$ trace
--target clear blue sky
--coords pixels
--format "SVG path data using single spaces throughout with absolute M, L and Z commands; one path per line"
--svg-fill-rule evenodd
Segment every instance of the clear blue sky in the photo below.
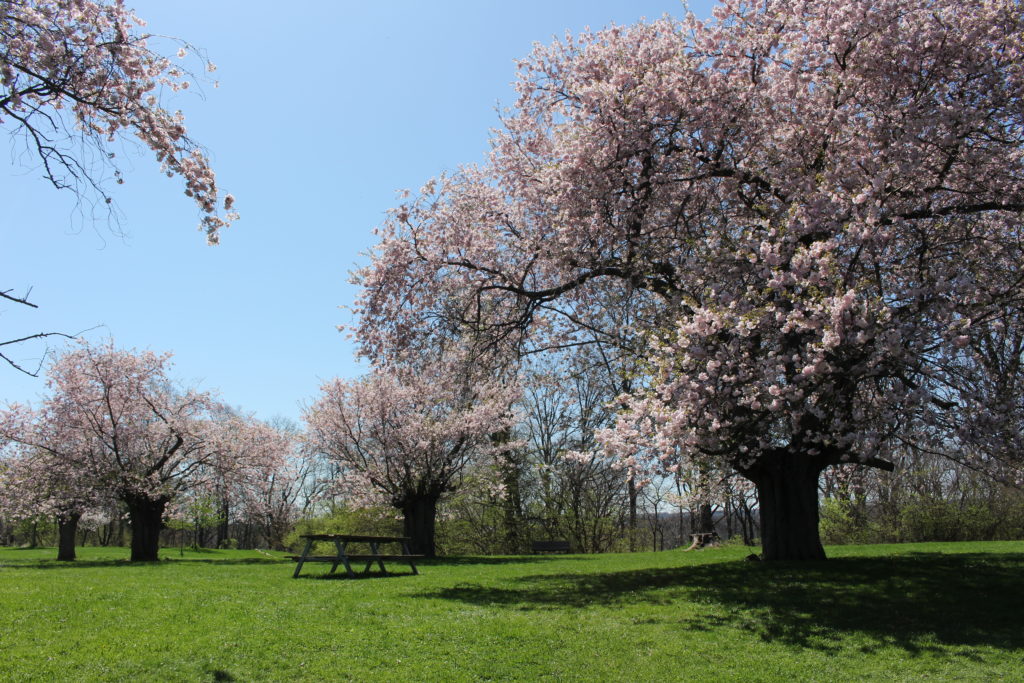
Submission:
M 680 0 L 485 0 L 280 3 L 266 0 L 128 0 L 153 33 L 178 36 L 204 48 L 217 65 L 220 88 L 186 93 L 167 103 L 184 111 L 189 132 L 210 150 L 221 187 L 235 195 L 243 218 L 224 234 L 220 247 L 208 247 L 196 226 L 199 218 L 179 179 L 162 177 L 150 154 L 120 154 L 127 181 L 115 193 L 126 238 L 113 235 L 105 221 L 93 222 L 77 213 L 74 196 L 51 189 L 36 170 L 14 163 L 0 165 L 5 220 L 0 287 L 22 293 L 30 286 L 37 311 L 0 301 L 0 338 L 7 339 L 45 330 L 80 332 L 95 342 L 111 336 L 119 346 L 175 352 L 175 376 L 184 382 L 218 392 L 225 401 L 267 419 L 278 415 L 295 419 L 328 377 L 360 375 L 353 343 L 335 328 L 351 320 L 345 309 L 357 292 L 348 282 L 348 271 L 365 262 L 374 229 L 401 188 L 415 189 L 437 173 L 485 158 L 489 130 L 499 125 L 495 107 L 513 103 L 514 61 L 528 54 L 534 42 L 548 43 L 555 35 L 684 12 Z M 43 382 L 0 367 L 0 401 L 34 401 L 45 391 Z M 28 364 L 41 353 L 41 346 L 25 346 L 11 353 Z M 690 7 L 701 16 L 709 14 L 709 2 L 693 2 Z

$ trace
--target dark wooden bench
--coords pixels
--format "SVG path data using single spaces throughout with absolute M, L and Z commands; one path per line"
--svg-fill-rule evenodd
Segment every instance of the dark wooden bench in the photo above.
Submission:
M 571 550 L 569 541 L 565 540 L 537 540 L 531 542 L 531 552 L 536 553 L 548 552 L 557 553 L 569 553 Z

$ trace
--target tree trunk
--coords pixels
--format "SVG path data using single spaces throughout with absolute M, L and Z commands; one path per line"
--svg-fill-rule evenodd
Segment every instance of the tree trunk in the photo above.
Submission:
M 766 455 L 752 468 L 744 473 L 757 487 L 760 512 L 760 530 L 762 542 L 762 559 L 769 561 L 782 560 L 824 560 L 825 556 L 818 532 L 818 479 L 823 467 L 822 462 L 804 454 L 780 449 Z
M 77 531 L 77 526 L 80 519 L 81 515 L 77 513 L 62 513 L 57 515 L 58 533 L 58 550 L 57 561 L 74 561 L 76 558 L 75 545 L 75 539 Z
M 413 554 L 422 554 L 428 557 L 436 557 L 435 538 L 435 531 L 436 511 L 438 496 L 423 495 L 411 496 L 405 500 L 401 507 L 404 517 L 404 534 L 411 539 L 410 549 Z
M 227 542 L 230 537 L 229 518 L 230 520 L 230 506 L 226 496 L 222 501 L 220 505 L 216 540 L 216 548 L 227 547 Z
M 726 496 L 724 508 L 724 517 L 726 529 L 726 540 L 731 540 L 734 531 L 733 524 L 733 506 L 731 496 Z
M 524 536 L 522 526 L 522 511 L 520 485 L 520 474 L 518 464 L 505 457 L 503 464 L 503 476 L 505 488 L 505 493 L 503 509 L 505 528 L 505 551 L 513 554 L 521 552 L 524 546 Z
M 740 522 L 744 545 L 750 546 L 754 544 L 755 530 L 754 520 L 751 507 L 745 498 L 742 501 Z
M 628 522 L 629 548 L 630 552 L 636 552 L 637 516 L 637 502 L 639 493 L 634 480 L 631 475 L 628 480 L 628 499 L 629 503 Z
M 147 497 L 125 497 L 125 503 L 127 504 L 131 529 L 131 561 L 158 561 L 159 541 L 160 532 L 163 526 L 163 513 L 168 501 L 162 498 L 154 500 Z
M 698 533 L 702 534 L 715 532 L 713 517 L 713 506 L 709 503 L 700 503 L 698 506 L 695 529 L 694 533 Z

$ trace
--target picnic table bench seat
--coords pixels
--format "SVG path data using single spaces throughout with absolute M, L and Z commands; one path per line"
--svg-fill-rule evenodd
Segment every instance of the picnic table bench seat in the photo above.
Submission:
M 350 554 L 346 553 L 345 557 L 349 560 L 364 561 L 373 560 L 403 561 L 409 559 L 422 559 L 426 555 L 418 554 Z M 334 562 L 339 559 L 336 555 L 314 556 L 307 556 L 303 558 L 301 555 L 290 555 L 286 558 L 293 561 L 314 562 Z

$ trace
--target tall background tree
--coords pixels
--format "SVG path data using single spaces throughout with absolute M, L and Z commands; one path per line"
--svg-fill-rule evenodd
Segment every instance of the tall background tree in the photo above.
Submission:
M 457 358 L 435 356 L 395 366 L 377 366 L 368 376 L 353 380 L 336 379 L 324 384 L 316 401 L 305 412 L 309 447 L 338 464 L 337 488 L 356 504 L 388 504 L 401 511 L 404 521 L 404 533 L 412 539 L 412 551 L 430 556 L 436 553 L 435 532 L 438 501 L 459 487 L 468 465 L 504 446 L 492 444 L 492 436 L 507 431 L 511 419 L 510 406 L 514 399 L 503 383 L 478 372 L 462 355 Z
M 691 16 L 579 35 L 538 49 L 520 65 L 517 103 L 494 138 L 490 164 L 439 178 L 389 215 L 371 265 L 361 273 L 360 338 L 371 357 L 431 344 L 433 332 L 457 324 L 521 352 L 576 343 L 606 322 L 609 303 L 628 295 L 637 314 L 628 335 L 649 365 L 648 381 L 630 390 L 616 429 L 602 433 L 608 451 L 667 473 L 702 462 L 741 473 L 757 486 L 765 560 L 824 558 L 818 532 L 818 481 L 822 470 L 849 462 L 891 469 L 885 457 L 896 444 L 933 448 L 954 439 L 941 415 L 967 408 L 966 397 L 990 403 L 963 367 L 982 361 L 963 352 L 1019 305 L 1024 258 L 1018 230 L 1024 209 L 1024 155 L 1022 14 L 1016 1 L 909 0 L 798 2 L 729 0 L 706 22 Z

